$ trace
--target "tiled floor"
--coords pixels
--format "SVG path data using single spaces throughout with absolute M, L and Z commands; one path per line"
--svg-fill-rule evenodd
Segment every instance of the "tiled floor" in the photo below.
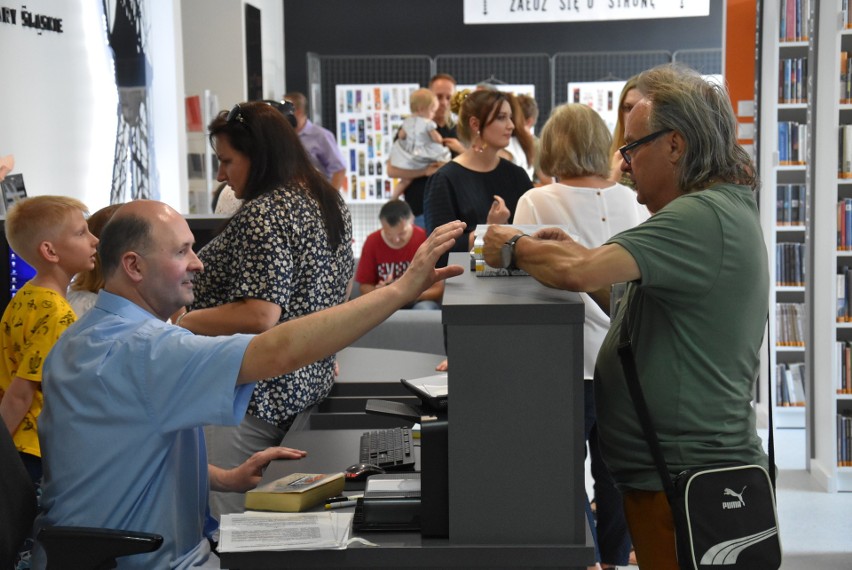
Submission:
M 776 431 L 775 445 L 776 451 L 776 464 L 779 468 L 777 502 L 782 547 L 784 554 L 781 570 L 852 570 L 852 493 L 826 493 L 819 488 L 806 470 L 804 430 L 783 429 Z M 587 488 L 592 487 L 587 464 Z
M 806 470 L 805 449 L 805 430 L 782 429 L 776 431 L 775 445 L 776 453 L 776 463 L 779 469 L 777 501 L 782 548 L 784 553 L 782 570 L 852 570 L 852 493 L 826 493 L 819 488 Z

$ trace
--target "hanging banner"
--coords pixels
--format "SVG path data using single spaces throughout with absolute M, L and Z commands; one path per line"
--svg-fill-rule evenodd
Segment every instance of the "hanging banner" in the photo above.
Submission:
M 464 0 L 464 24 L 508 24 L 624 20 L 691 17 L 709 16 L 709 0 Z

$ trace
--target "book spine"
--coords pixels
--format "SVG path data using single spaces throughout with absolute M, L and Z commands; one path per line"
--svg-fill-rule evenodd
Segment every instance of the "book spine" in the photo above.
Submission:
M 845 231 L 844 236 L 844 250 L 852 250 L 852 226 L 852 199 L 846 198 L 844 200 L 845 208 L 844 227 Z
M 787 4 L 786 23 L 786 36 L 788 40 L 795 40 L 795 0 L 786 0 Z

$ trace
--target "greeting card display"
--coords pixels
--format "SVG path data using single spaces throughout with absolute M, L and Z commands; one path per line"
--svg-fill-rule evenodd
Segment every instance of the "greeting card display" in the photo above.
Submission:
M 382 84 L 336 85 L 336 125 L 338 142 L 347 164 L 347 172 L 342 191 L 349 202 L 383 202 L 390 198 L 394 180 L 386 174 L 386 164 L 394 138 L 405 116 L 410 114 L 409 96 L 420 85 L 412 84 Z
M 619 80 L 615 81 L 581 82 L 572 82 L 567 84 L 567 102 L 572 103 L 579 103 L 587 105 L 595 110 L 603 119 L 610 131 L 614 131 L 618 116 L 618 104 L 620 96 L 626 81 Z

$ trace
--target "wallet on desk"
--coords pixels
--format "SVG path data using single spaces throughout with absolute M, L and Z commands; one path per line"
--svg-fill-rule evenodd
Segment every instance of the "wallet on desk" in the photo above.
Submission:
M 420 473 L 398 473 L 375 475 L 368 478 L 363 498 L 358 500 L 353 521 L 353 529 L 357 531 L 420 531 L 420 508 L 421 502 Z

